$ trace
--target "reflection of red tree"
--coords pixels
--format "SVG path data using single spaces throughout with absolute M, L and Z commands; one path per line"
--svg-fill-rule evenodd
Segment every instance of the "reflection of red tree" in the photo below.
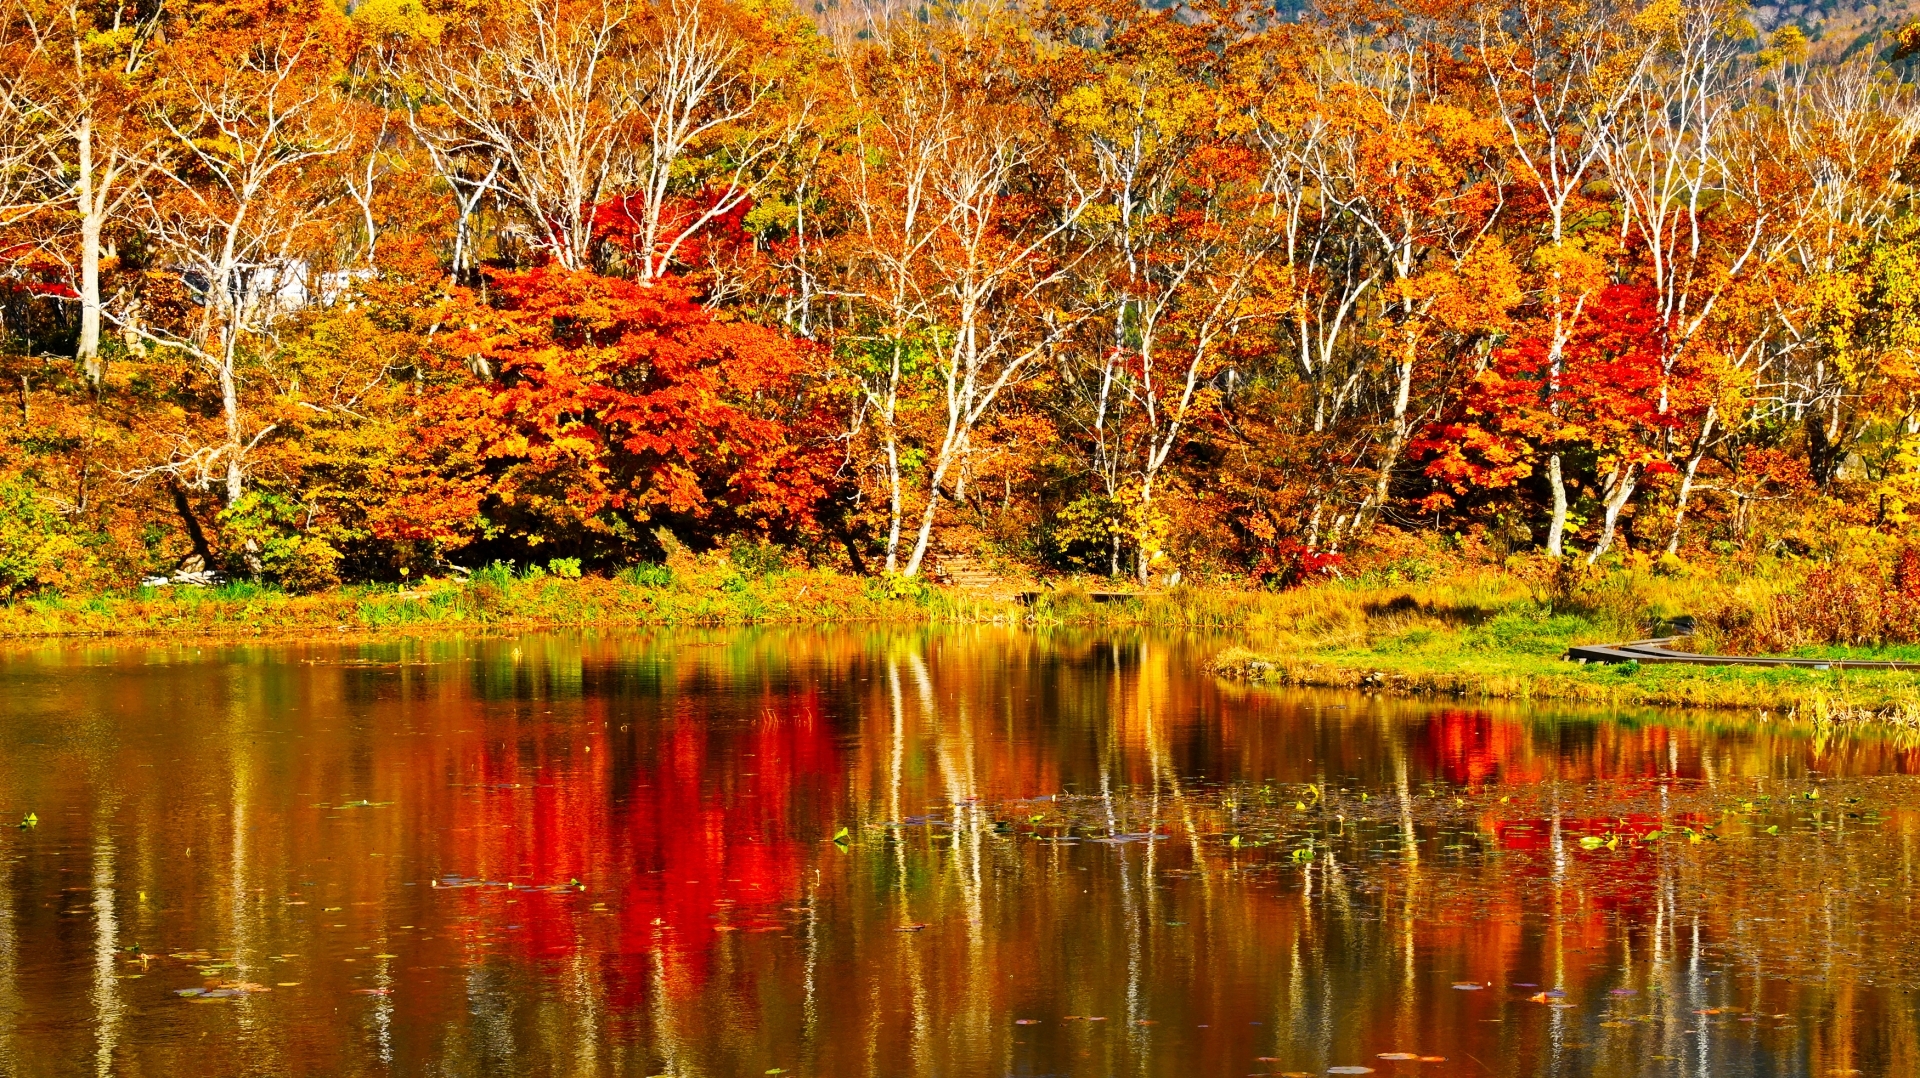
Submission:
M 1437 712 L 1427 722 L 1420 741 L 1429 771 L 1456 785 L 1476 787 L 1496 777 L 1510 782 L 1535 780 L 1544 777 L 1525 765 L 1534 739 L 1527 724 L 1509 720 L 1496 720 L 1486 712 L 1451 709 Z
M 700 981 L 715 931 L 774 927 L 770 915 L 797 894 L 807 850 L 825 836 L 842 771 L 831 732 L 811 693 L 778 701 L 778 712 L 770 703 L 759 722 L 740 736 L 716 735 L 713 725 L 682 714 L 654 751 L 654 770 L 637 774 L 616 812 L 617 885 L 622 893 L 620 951 L 631 954 L 658 949 L 674 963 L 686 965 L 690 984 Z
M 1434 712 L 1417 732 L 1418 757 L 1431 775 L 1461 786 L 1477 787 L 1491 781 L 1514 785 L 1557 779 L 1570 781 L 1696 777 L 1699 773 L 1698 746 L 1666 725 L 1629 726 L 1613 724 L 1542 724 L 1537 720 L 1499 719 L 1484 711 L 1449 709 Z
M 490 741 L 461 772 L 475 795 L 460 800 L 446 864 L 465 877 L 532 889 L 475 886 L 456 893 L 469 905 L 476 937 L 495 936 L 515 953 L 551 959 L 592 947 L 613 953 L 608 967 L 628 1002 L 636 998 L 647 976 L 648 955 L 659 952 L 669 987 L 697 988 L 706 977 L 709 951 L 721 932 L 776 927 L 779 907 L 796 897 L 812 836 L 825 837 L 843 773 L 834 738 L 813 693 L 758 700 L 756 722 L 688 707 L 655 725 L 633 724 L 634 744 L 622 746 L 603 724 L 582 725 L 578 733 L 552 732 L 539 744 L 512 738 Z M 618 927 L 609 939 L 591 928 L 587 905 L 605 900 Z

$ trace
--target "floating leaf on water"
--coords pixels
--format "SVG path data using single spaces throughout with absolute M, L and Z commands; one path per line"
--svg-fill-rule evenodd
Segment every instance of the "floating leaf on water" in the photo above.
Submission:
M 1770 835 L 1776 835 L 1779 833 L 1779 829 L 1778 825 L 1771 825 L 1766 829 L 1766 833 Z
M 1014 1024 L 1024 1026 L 1040 1024 L 1040 1020 L 1034 1019 L 1016 1019 Z
M 1353 1075 L 1368 1074 L 1374 1073 L 1374 1068 L 1362 1066 L 1336 1066 L 1328 1068 L 1327 1074 Z
M 1445 1062 L 1447 1057 L 1436 1055 L 1424 1055 L 1419 1057 L 1419 1062 Z
M 766 1075 L 776 1075 L 786 1073 L 785 1068 L 771 1068 L 764 1072 Z
M 850 841 L 850 833 L 848 828 L 844 826 L 837 830 L 833 836 L 832 841 L 838 844 L 845 845 Z
M 900 926 L 895 931 L 904 932 L 918 932 L 929 926 L 926 923 L 912 923 Z
M 1606 841 L 1598 836 L 1589 835 L 1579 839 L 1579 845 L 1584 849 L 1591 850 L 1599 848 Z
M 1483 990 L 1485 986 L 1477 983 L 1469 982 L 1455 982 L 1452 987 L 1458 990 L 1469 991 L 1478 991 Z
M 279 987 L 298 987 L 301 982 L 278 982 L 276 986 Z
M 1390 1052 L 1388 1053 L 1379 1053 L 1376 1057 L 1383 1060 L 1400 1061 L 1417 1061 L 1421 1058 L 1417 1053 L 1397 1052 Z

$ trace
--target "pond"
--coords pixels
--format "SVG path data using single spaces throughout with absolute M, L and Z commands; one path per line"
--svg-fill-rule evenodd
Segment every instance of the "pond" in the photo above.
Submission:
M 1154 635 L 858 628 L 221 645 L 53 643 L 0 652 L 0 1074 L 17 1075 L 1235 1076 L 1246 1075 L 1906 1075 L 1920 1073 L 1920 738 L 1893 732 L 1824 732 L 1756 716 L 1592 712 L 1243 689 L 1202 673 L 1219 640 Z

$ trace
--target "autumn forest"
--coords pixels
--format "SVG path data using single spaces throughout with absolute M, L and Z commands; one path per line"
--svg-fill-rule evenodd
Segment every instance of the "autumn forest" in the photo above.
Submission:
M 1300 17 L 1226 0 L 1157 11 L 1126 0 L 1050 0 L 878 13 L 750 0 L 6 0 L 0 27 L 0 377 L 0 596 L 120 588 L 189 563 L 302 590 L 507 562 L 606 570 L 746 540 L 853 573 L 924 577 L 946 550 L 990 550 L 1030 565 L 1148 584 L 1184 576 L 1286 586 L 1392 536 L 1422 532 L 1586 562 L 1823 548 L 1849 535 L 1898 534 L 1920 507 L 1920 231 L 1911 176 L 1920 105 L 1904 77 L 1907 32 L 1842 57 L 1790 26 L 1762 35 L 1726 0 L 1332 1 Z

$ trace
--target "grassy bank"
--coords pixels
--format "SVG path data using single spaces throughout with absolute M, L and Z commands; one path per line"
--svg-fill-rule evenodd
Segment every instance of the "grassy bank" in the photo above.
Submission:
M 428 579 L 404 585 L 354 585 L 311 594 L 297 594 L 244 581 L 213 587 L 164 587 L 85 597 L 43 596 L 0 605 L 0 637 L 25 637 L 160 634 L 247 635 L 325 631 L 521 630 L 573 626 L 648 626 L 1008 619 L 1016 608 L 933 589 L 804 569 L 755 570 L 714 561 L 677 567 L 639 566 L 613 576 L 561 577 L 540 569 L 516 572 L 502 565 L 480 570 L 464 578 Z
M 1920 676 L 1899 672 L 1650 665 L 1581 665 L 1561 659 L 1571 644 L 1615 642 L 1654 635 L 1664 619 L 1743 606 L 1768 607 L 1799 578 L 1792 565 L 1769 565 L 1676 577 L 1628 567 L 1569 579 L 1542 571 L 1485 568 L 1436 574 L 1423 581 L 1375 575 L 1251 599 L 1241 619 L 1249 646 L 1227 648 L 1212 661 L 1216 674 L 1255 683 L 1333 687 L 1477 699 L 1553 699 L 1604 705 L 1742 708 L 1791 717 L 1825 720 L 1874 719 L 1920 724 Z M 1911 658 L 1915 648 L 1798 649 L 1798 654 L 1856 658 Z M 1689 645 L 1707 651 L 1730 650 L 1706 627 Z

